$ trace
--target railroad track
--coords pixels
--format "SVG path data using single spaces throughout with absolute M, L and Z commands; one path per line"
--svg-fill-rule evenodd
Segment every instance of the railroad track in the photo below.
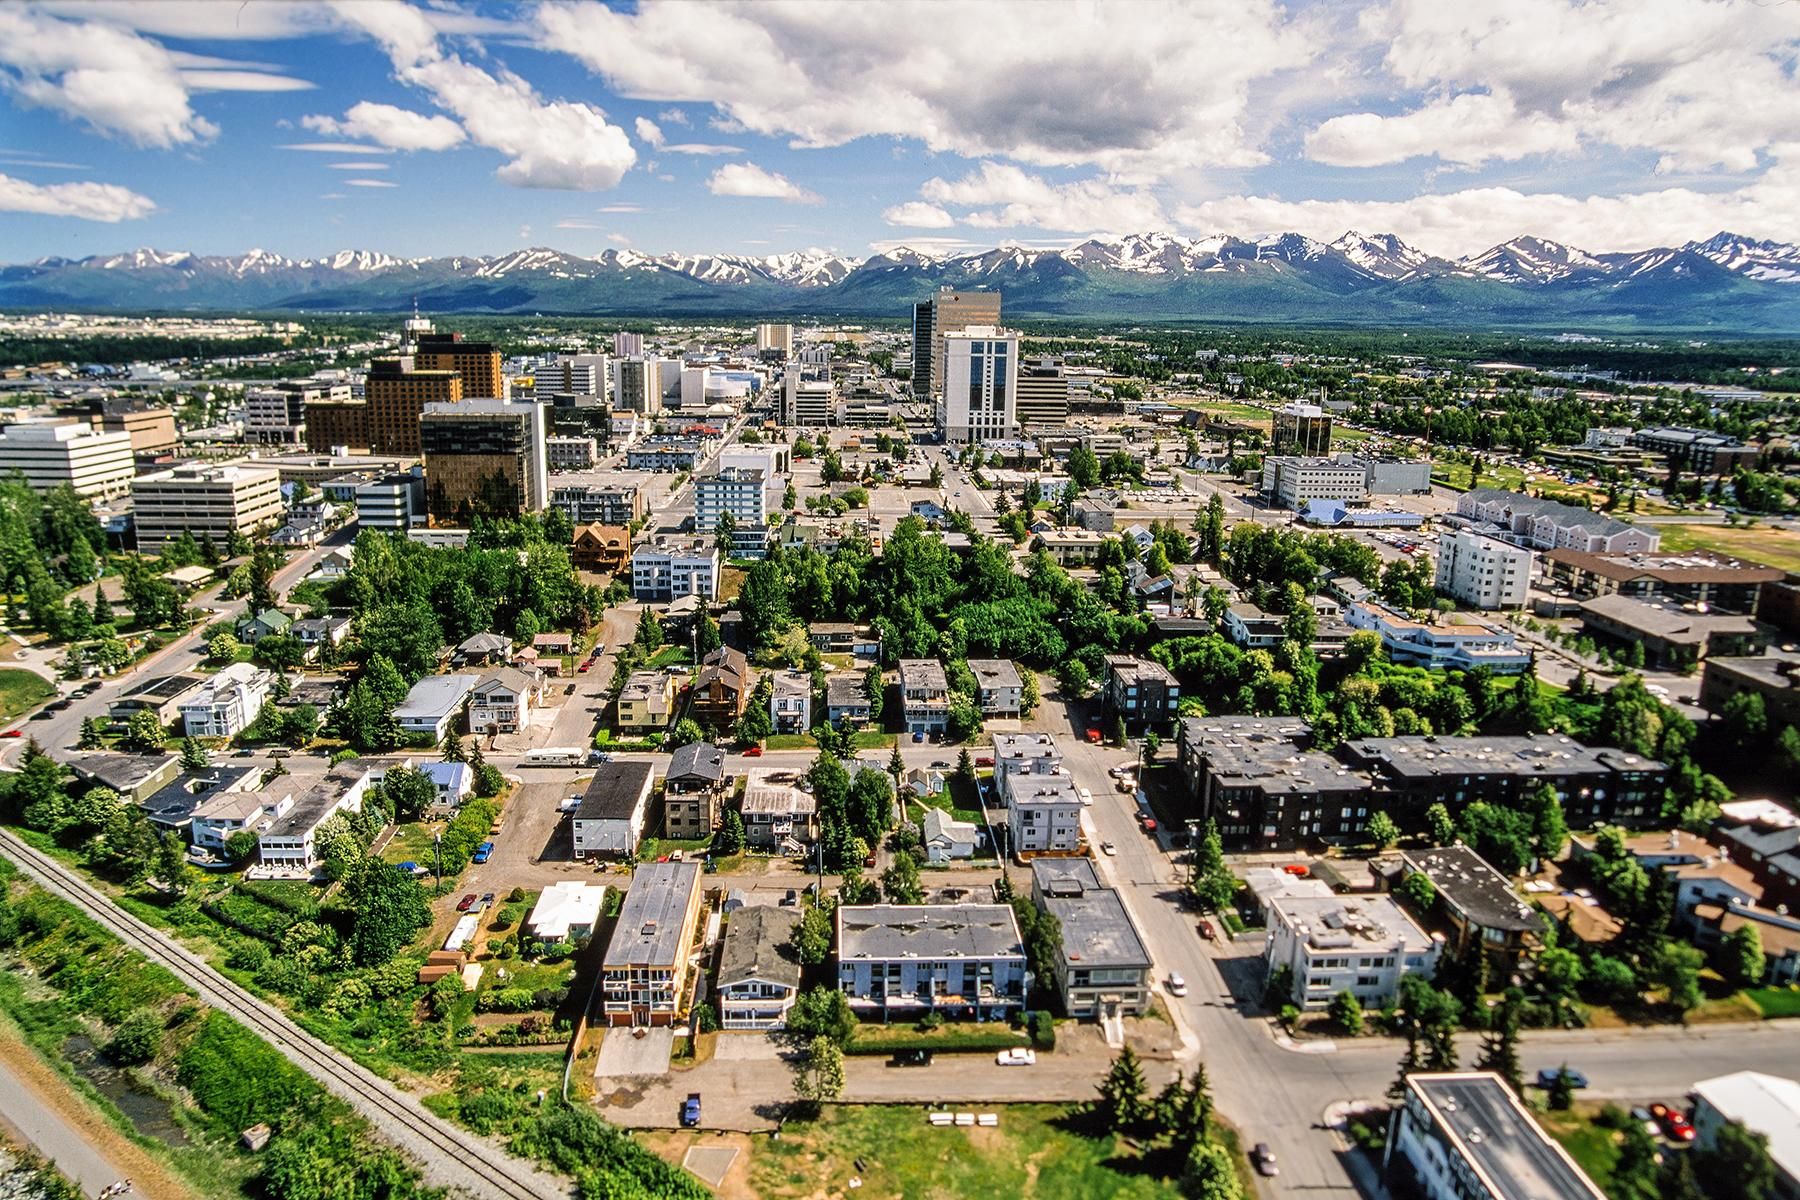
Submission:
M 231 981 L 170 935 L 120 908 L 111 898 L 72 869 L 27 844 L 10 831 L 0 830 L 0 849 L 44 889 L 75 905 L 124 943 L 170 971 L 205 1002 L 235 1018 L 370 1121 L 375 1130 L 417 1161 L 429 1180 L 480 1200 L 564 1200 L 573 1193 L 570 1184 L 433 1114 L 412 1097 L 300 1027 L 284 1013 Z

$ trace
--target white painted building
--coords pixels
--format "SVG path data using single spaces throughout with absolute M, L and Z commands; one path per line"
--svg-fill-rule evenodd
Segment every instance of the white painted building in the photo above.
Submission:
M 216 463 L 189 463 L 134 479 L 130 484 L 138 549 L 145 554 L 158 553 L 167 544 L 189 531 L 197 538 L 209 533 L 216 545 L 224 545 L 234 532 L 254 536 L 275 525 L 284 514 L 278 471 L 246 461 Z
M 1467 530 L 1447 530 L 1440 537 L 1435 586 L 1438 592 L 1478 610 L 1523 608 L 1534 569 L 1535 555 L 1530 549 Z
M 185 736 L 232 738 L 255 721 L 275 683 L 275 675 L 253 663 L 231 663 L 206 681 L 181 703 L 180 710 Z
M 720 560 L 718 548 L 709 540 L 697 539 L 686 544 L 666 541 L 640 543 L 634 550 L 632 558 L 632 577 L 634 596 L 641 602 L 669 601 L 683 596 L 694 595 L 710 601 L 717 597 Z
M 1395 1001 L 1400 978 L 1409 973 L 1434 973 L 1444 943 L 1440 935 L 1427 935 L 1389 895 L 1341 896 L 1281 896 L 1269 900 L 1266 962 L 1270 975 L 1284 966 L 1293 970 L 1295 1004 L 1306 1011 L 1324 1010 L 1341 990 L 1353 993 L 1365 1009 L 1379 1009 Z
M 261 867 L 286 872 L 311 874 L 320 864 L 315 834 L 323 823 L 339 811 L 359 811 L 373 776 L 370 770 L 355 763 L 343 763 L 309 787 L 299 791 L 298 776 L 282 776 L 275 787 L 263 790 L 276 803 L 286 802 L 286 810 L 259 833 L 258 848 Z
M 43 492 L 67 483 L 83 496 L 108 499 L 124 494 L 129 488 L 135 471 L 131 438 L 128 432 L 102 432 L 74 421 L 8 424 L 0 435 L 0 474 L 20 473 L 31 488 Z
M 697 534 L 708 535 L 715 530 L 722 515 L 729 513 L 737 527 L 764 527 L 768 522 L 766 497 L 767 477 L 760 468 L 731 466 L 692 479 L 695 511 L 693 528 Z
M 987 326 L 975 326 L 945 335 L 941 343 L 944 353 L 943 391 L 937 396 L 937 427 L 945 443 L 959 445 L 996 438 L 1010 438 L 1017 435 L 1017 376 L 1019 360 L 1019 336 Z

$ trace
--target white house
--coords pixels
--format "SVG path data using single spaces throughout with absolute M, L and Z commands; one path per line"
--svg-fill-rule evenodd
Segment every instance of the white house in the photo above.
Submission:
M 472 690 L 481 678 L 473 674 L 449 674 L 424 677 L 414 684 L 393 715 L 401 731 L 410 734 L 429 734 L 434 741 L 441 741 L 447 731 L 454 727 Z
M 922 823 L 922 841 L 929 863 L 941 863 L 974 858 L 983 838 L 981 829 L 974 823 L 956 820 L 946 811 L 936 808 L 928 808 Z
M 812 704 L 813 692 L 811 675 L 805 671 L 788 670 L 772 673 L 771 680 L 770 714 L 774 731 L 779 734 L 802 733 L 812 728 Z
M 627 857 L 636 852 L 643 830 L 654 777 L 652 766 L 648 761 L 614 761 L 600 766 L 572 817 L 573 856 L 579 860 L 594 856 Z
M 721 1027 L 728 1030 L 765 1030 L 781 1028 L 797 996 L 800 982 L 800 965 L 791 948 L 793 920 L 778 908 L 766 906 L 744 906 L 732 912 L 724 930 L 717 976 L 717 996 Z
M 190 843 L 217 853 L 223 851 L 228 838 L 243 831 L 258 832 L 269 821 L 284 815 L 291 806 L 291 797 L 284 794 L 275 796 L 249 789 L 248 785 L 260 778 L 260 771 L 246 771 L 234 785 L 221 788 L 208 795 L 192 812 L 189 834 Z
M 441 806 L 459 807 L 472 792 L 474 784 L 474 772 L 468 763 L 435 761 L 420 764 L 417 768 L 431 780 L 437 793 L 434 803 Z
M 315 843 L 318 828 L 339 811 L 359 811 L 373 775 L 367 768 L 351 763 L 336 768 L 303 791 L 294 791 L 296 776 L 285 776 L 276 782 L 278 786 L 264 791 L 274 805 L 286 800 L 286 810 L 260 831 L 258 841 L 259 857 L 264 871 L 311 875 L 320 864 Z
M 526 930 L 539 941 L 552 942 L 572 941 L 590 935 L 602 911 L 607 888 L 603 885 L 574 880 L 554 882 L 544 888 L 525 923 Z
M 984 718 L 1018 718 L 1023 707 L 1023 682 L 1015 663 L 1004 659 L 971 659 L 966 663 L 976 680 L 975 701 Z
M 1339 991 L 1350 991 L 1366 1009 L 1379 1009 L 1395 1001 L 1400 978 L 1409 973 L 1433 974 L 1444 945 L 1442 935 L 1428 935 L 1388 896 L 1329 896 L 1280 896 L 1269 901 L 1266 961 L 1270 975 L 1284 966 L 1292 969 L 1295 1005 L 1310 1011 L 1326 1009 Z
M 273 673 L 249 663 L 232 663 L 207 680 L 179 706 L 186 736 L 231 738 L 255 721 L 276 681 Z
M 531 708 L 543 697 L 541 674 L 512 667 L 499 667 L 485 673 L 470 691 L 469 712 L 469 729 L 472 734 L 515 733 L 526 729 L 531 724 Z

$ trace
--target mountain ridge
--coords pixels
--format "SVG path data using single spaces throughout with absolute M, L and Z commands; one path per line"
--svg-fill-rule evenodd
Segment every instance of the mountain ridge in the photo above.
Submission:
M 436 310 L 661 315 L 816 312 L 904 317 L 908 305 L 940 286 L 1000 288 L 1009 313 L 1032 316 L 1250 320 L 1416 321 L 1434 324 L 1608 322 L 1644 327 L 1800 332 L 1800 246 L 1725 232 L 1677 246 L 1601 254 L 1536 236 L 1520 236 L 1457 260 L 1431 255 L 1394 235 L 1348 232 L 1328 243 L 1292 231 L 1248 239 L 1224 232 L 1195 238 L 1157 231 L 1082 241 L 1061 250 L 1005 245 L 948 254 L 898 244 L 862 259 L 815 249 L 774 255 L 663 254 L 613 248 L 586 256 L 539 245 L 490 256 L 401 257 L 363 248 L 298 259 L 260 248 L 236 256 L 149 249 L 0 266 L 0 306 L 153 310 L 238 309 L 393 312 L 417 301 Z

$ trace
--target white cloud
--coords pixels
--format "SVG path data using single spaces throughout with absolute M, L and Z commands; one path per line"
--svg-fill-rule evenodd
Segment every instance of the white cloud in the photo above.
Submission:
M 381 189 L 395 188 L 399 185 L 387 180 L 377 179 L 352 179 L 344 181 L 345 185 L 351 187 Z
M 791 202 L 813 204 L 823 203 L 819 196 L 798 186 L 781 174 L 768 171 L 752 163 L 733 163 L 719 168 L 708 178 L 707 187 L 713 195 L 778 199 Z
M 102 133 L 120 136 L 141 146 L 168 147 L 210 140 L 218 128 L 194 111 L 189 101 L 189 87 L 170 53 L 161 46 L 126 29 L 103 24 L 65 21 L 18 7 L 0 6 L 0 84 L 29 104 L 79 119 Z
M 621 246 L 629 246 L 632 240 L 627 236 L 621 233 L 613 233 L 608 235 L 606 240 Z
M 598 207 L 596 211 L 605 214 L 639 213 L 645 210 L 641 205 L 633 203 L 617 203 Z
M 655 122 L 643 117 L 639 117 L 633 122 L 638 139 L 653 147 L 661 147 L 665 140 L 663 131 Z
M 576 218 L 566 218 L 557 222 L 555 227 L 559 229 L 580 230 L 598 230 L 604 228 L 604 226 L 594 222 Z
M 743 153 L 742 148 L 730 145 L 701 143 L 674 143 L 662 147 L 666 152 L 697 156 L 729 156 Z
M 179 72 L 180 80 L 192 91 L 284 92 L 309 90 L 316 86 L 308 81 L 270 72 L 241 70 L 200 70 L 184 69 Z
M 1474 167 L 1491 160 L 1509 161 L 1540 153 L 1569 154 L 1580 149 L 1574 127 L 1537 113 L 1520 113 L 1510 98 L 1482 93 L 1466 93 L 1399 116 L 1388 117 L 1366 112 L 1332 117 L 1306 136 L 1305 147 L 1309 158 L 1336 166 L 1366 167 L 1402 162 L 1414 157 L 1435 155 L 1449 162 Z
M 386 148 L 369 146 L 356 143 L 328 142 L 315 142 L 313 143 L 293 143 L 277 145 L 276 149 L 316 153 L 378 156 L 390 153 Z
M 1080 232 L 1132 232 L 1156 229 L 1168 223 L 1160 201 L 1146 190 L 1123 190 L 1096 178 L 1057 185 L 1010 165 L 984 161 L 977 170 L 954 182 L 937 177 L 926 181 L 919 191 L 924 200 L 940 205 L 988 206 L 961 216 L 960 222 L 978 228 L 1033 228 Z
M 885 209 L 882 215 L 884 221 L 890 225 L 921 228 L 949 228 L 955 224 L 954 218 L 940 206 L 921 201 L 910 201 Z
M 467 140 L 464 130 L 456 121 L 444 116 L 422 114 L 386 104 L 364 101 L 351 107 L 342 119 L 321 115 L 307 115 L 300 121 L 306 129 L 322 135 L 365 139 L 393 149 L 407 151 L 443 151 L 454 147 Z
M 895 3 L 822 5 L 814 0 L 738 0 L 722 4 L 643 3 L 629 13 L 592 0 L 551 0 L 535 10 L 540 47 L 574 56 L 627 96 L 651 100 L 710 103 L 722 112 L 729 128 L 789 137 L 800 147 L 836 146 L 867 136 L 917 137 L 933 149 L 972 157 L 998 155 L 1040 165 L 1091 165 L 1148 178 L 1198 166 L 1253 166 L 1265 157 L 1244 135 L 1252 85 L 1278 73 L 1304 69 L 1318 49 L 1272 0 L 1226 5 L 1177 4 L 1125 8 L 1097 3 L 1038 4 L 1027 0 L 907 0 Z
M 690 125 L 690 120 L 686 112 L 678 108 L 669 108 L 658 112 L 658 120 L 666 124 L 672 124 L 684 127 Z
M 328 164 L 329 169 L 359 172 L 388 170 L 391 166 L 388 162 L 349 162 Z
M 1506 187 L 1481 187 L 1397 200 L 1288 200 L 1265 196 L 1233 196 L 1182 207 L 1176 221 L 1195 234 L 1228 231 L 1246 235 L 1293 230 L 1325 241 L 1348 229 L 1391 232 L 1429 252 L 1451 258 L 1467 256 L 1522 234 L 1542 236 L 1598 252 L 1632 250 L 1679 244 L 1724 230 L 1789 241 L 1800 241 L 1800 207 L 1792 202 L 1800 187 L 1800 145 L 1775 148 L 1787 158 L 1752 183 L 1733 191 L 1713 192 L 1677 187 L 1613 195 L 1530 194 Z
M 1402 116 L 1344 126 L 1328 120 L 1307 142 L 1329 156 L 1386 162 L 1373 142 L 1387 133 L 1450 162 L 1474 163 L 1544 151 L 1573 154 L 1580 145 L 1655 152 L 1661 170 L 1722 168 L 1740 172 L 1755 170 L 1772 146 L 1792 136 L 1800 89 L 1793 67 L 1800 34 L 1789 6 L 1719 3 L 1714 0 L 1475 0 L 1394 0 L 1362 14 L 1358 26 L 1368 45 L 1381 48 L 1383 72 L 1394 85 L 1424 95 L 1422 104 Z M 1451 120 L 1449 94 L 1480 90 L 1492 96 L 1492 111 L 1466 123 Z M 1522 130 L 1501 121 L 1504 112 L 1513 112 Z
M 88 182 L 41 185 L 0 174 L 0 211 L 75 218 L 110 223 L 147 216 L 157 208 L 149 198 L 118 185 Z
M 397 79 L 426 93 L 439 106 L 457 117 L 473 143 L 498 151 L 509 159 L 495 174 L 501 181 L 520 187 L 590 190 L 612 188 L 638 159 L 625 130 L 608 122 L 600 109 L 578 101 L 544 101 L 524 79 L 503 69 L 494 74 L 442 49 L 436 31 L 427 15 L 395 0 L 356 2 L 337 0 L 334 12 L 376 39 L 388 53 Z

